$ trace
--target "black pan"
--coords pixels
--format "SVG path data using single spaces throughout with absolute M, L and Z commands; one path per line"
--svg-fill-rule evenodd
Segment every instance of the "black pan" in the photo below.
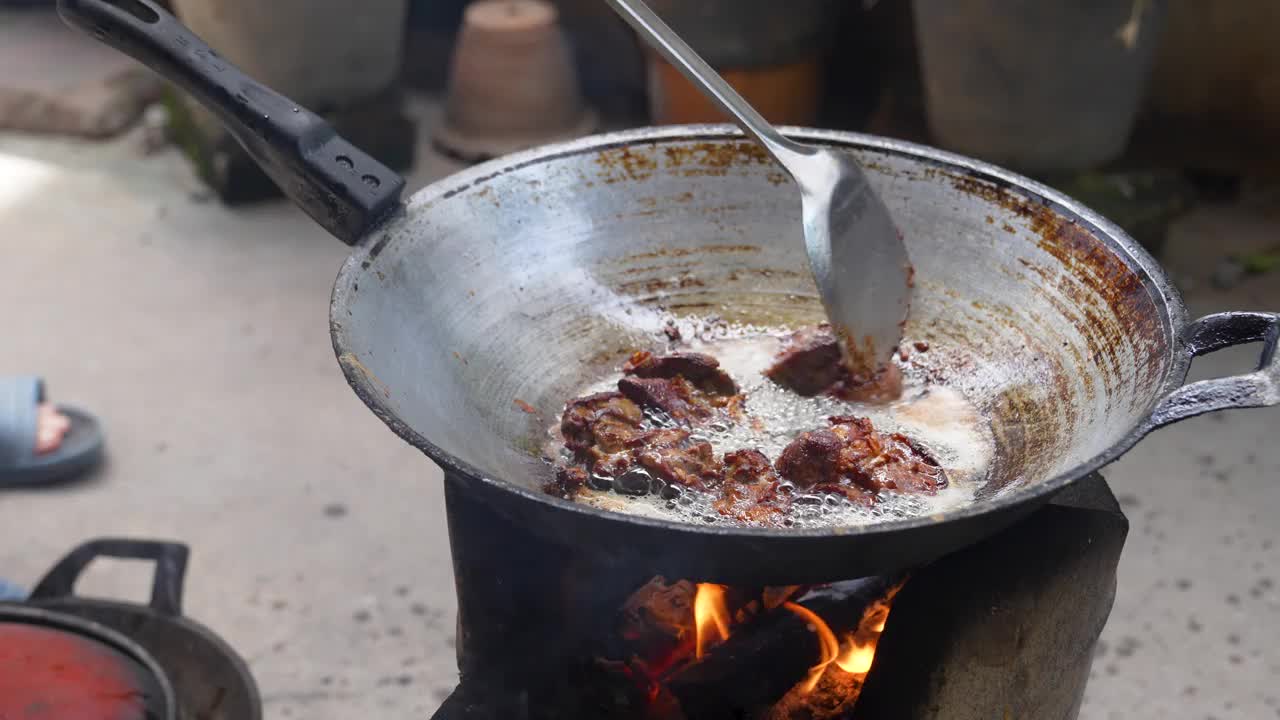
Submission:
M 972 503 L 934 515 L 851 527 L 772 531 L 637 517 L 558 500 L 539 491 L 548 474 L 541 452 L 565 400 L 614 371 L 632 350 L 661 347 L 669 318 L 689 324 L 713 314 L 728 322 L 797 326 L 823 318 L 800 240 L 798 193 L 778 167 L 726 126 L 669 127 L 609 134 L 501 158 L 436 183 L 401 203 L 402 179 L 339 138 L 321 119 L 244 76 L 149 0 L 60 0 L 64 19 L 148 64 L 210 107 L 299 206 L 353 249 L 336 282 L 330 311 L 334 348 L 352 388 L 395 432 L 440 464 L 456 490 L 551 539 L 602 559 L 676 576 L 739 583 L 813 582 L 881 573 L 926 561 L 1001 529 L 1080 477 L 1118 457 L 1154 428 L 1204 412 L 1280 403 L 1280 372 L 1275 351 L 1280 325 L 1271 313 L 1224 313 L 1188 323 L 1182 302 L 1157 264 L 1122 230 L 1061 194 L 996 167 L 926 147 L 851 133 L 791 129 L 797 139 L 847 149 L 858 156 L 903 232 L 917 273 L 906 343 L 930 346 L 902 363 L 908 380 L 961 392 L 991 426 L 993 456 Z M 1193 356 L 1231 345 L 1264 342 L 1257 372 L 1183 385 Z

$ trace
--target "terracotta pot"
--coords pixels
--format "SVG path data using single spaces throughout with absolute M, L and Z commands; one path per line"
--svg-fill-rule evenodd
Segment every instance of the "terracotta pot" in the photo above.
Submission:
M 434 138 L 438 148 L 467 161 L 476 161 L 544 143 L 589 133 L 595 126 L 595 114 L 584 106 L 569 49 L 560 27 L 555 7 L 541 0 L 481 0 L 468 6 L 452 60 L 444 124 Z
M 822 64 L 817 56 L 802 60 L 772 67 L 719 70 L 723 77 L 772 124 L 815 125 L 822 94 Z M 651 118 L 655 124 L 681 124 L 727 121 L 725 114 L 716 107 L 675 68 L 655 54 L 649 54 L 649 94 Z

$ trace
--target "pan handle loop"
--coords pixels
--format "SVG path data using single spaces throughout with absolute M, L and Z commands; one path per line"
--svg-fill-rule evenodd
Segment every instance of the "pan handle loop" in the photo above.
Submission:
M 66 23 L 145 64 L 182 89 L 217 116 L 221 122 L 284 193 L 315 221 L 346 244 L 353 244 L 398 210 L 405 179 L 339 136 L 325 120 L 243 74 L 152 0 L 58 0 L 58 11 Z
M 1257 342 L 1264 342 L 1257 370 L 1250 373 L 1228 377 L 1203 380 L 1184 385 L 1168 394 L 1157 403 L 1149 419 L 1149 430 L 1208 412 L 1227 409 L 1270 406 L 1280 404 L 1280 360 L 1277 356 L 1277 345 L 1280 338 L 1280 313 L 1229 312 L 1206 316 L 1190 324 L 1183 333 L 1183 344 L 1190 356 L 1194 357 L 1232 346 Z
M 57 563 L 33 589 L 29 599 L 35 601 L 75 597 L 74 586 L 92 560 L 102 557 L 149 560 L 155 563 L 150 604 L 152 609 L 166 616 L 179 616 L 181 612 L 182 591 L 189 555 L 188 547 L 180 543 L 120 538 L 102 538 L 87 542 L 77 547 Z

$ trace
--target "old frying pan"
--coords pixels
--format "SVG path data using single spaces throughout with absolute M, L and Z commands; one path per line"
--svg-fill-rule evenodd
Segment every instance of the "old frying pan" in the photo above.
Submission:
M 63 18 L 161 72 L 215 111 L 293 200 L 353 250 L 336 280 L 331 309 L 332 338 L 340 364 L 355 391 L 396 433 L 444 467 L 450 485 L 536 532 L 604 560 L 678 576 L 737 583 L 822 581 L 877 573 L 925 561 L 999 530 L 1075 480 L 1116 458 L 1154 428 L 1204 412 L 1280 403 L 1276 314 L 1227 312 L 1188 323 L 1182 303 L 1156 263 L 1116 226 L 1052 190 L 992 166 L 917 145 L 840 132 L 792 129 L 796 138 L 856 153 L 904 234 L 916 271 L 915 296 L 905 338 L 931 344 L 904 372 L 960 391 L 987 416 L 997 443 L 992 468 L 973 505 L 929 517 L 823 530 L 756 530 L 638 518 L 555 500 L 538 490 L 548 474 L 539 452 L 566 399 L 615 368 L 631 350 L 657 346 L 666 313 L 769 324 L 812 323 L 822 317 L 799 237 L 799 197 L 779 168 L 727 127 L 670 127 L 604 135 L 502 158 L 447 178 L 400 202 L 403 180 L 335 135 L 322 120 L 247 78 L 149 0 L 60 0 Z M 1257 372 L 1182 385 L 1193 356 L 1250 341 L 1264 343 Z

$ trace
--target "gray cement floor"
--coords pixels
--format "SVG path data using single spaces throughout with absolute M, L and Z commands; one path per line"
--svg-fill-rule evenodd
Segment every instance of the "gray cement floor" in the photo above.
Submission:
M 454 602 L 438 469 L 393 436 L 347 389 L 330 350 L 326 311 L 330 286 L 345 249 L 283 203 L 234 212 L 198 198 L 200 187 L 175 152 L 141 158 L 134 135 L 108 144 L 83 144 L 0 134 L 0 239 L 5 265 L 0 306 L 7 308 L 0 373 L 41 372 L 55 397 L 93 409 L 108 426 L 110 462 L 92 481 L 58 489 L 0 493 L 0 574 L 28 584 L 71 546 L 93 536 L 120 535 L 179 539 L 193 546 L 186 612 L 220 632 L 251 661 L 271 718 L 426 717 L 453 685 Z M 1106 473 L 1132 520 L 1115 609 L 1100 648 L 1084 711 L 1084 718 L 1258 718 L 1278 714 L 1280 570 L 1273 559 L 1280 505 L 1280 408 L 1202 417 L 1156 434 Z M 1280 215 L 1267 207 L 1204 211 L 1180 224 L 1177 239 L 1188 279 L 1207 267 L 1195 248 L 1217 255 L 1224 237 L 1248 233 L 1269 243 L 1280 237 Z M 1203 289 L 1192 297 L 1193 310 L 1280 309 L 1280 282 L 1263 276 L 1226 293 Z M 102 563 L 80 590 L 143 600 L 147 573 L 135 563 Z M 1214 355 L 1196 364 L 1199 376 L 1245 370 L 1249 352 Z M 430 163 L 417 180 L 440 170 Z

